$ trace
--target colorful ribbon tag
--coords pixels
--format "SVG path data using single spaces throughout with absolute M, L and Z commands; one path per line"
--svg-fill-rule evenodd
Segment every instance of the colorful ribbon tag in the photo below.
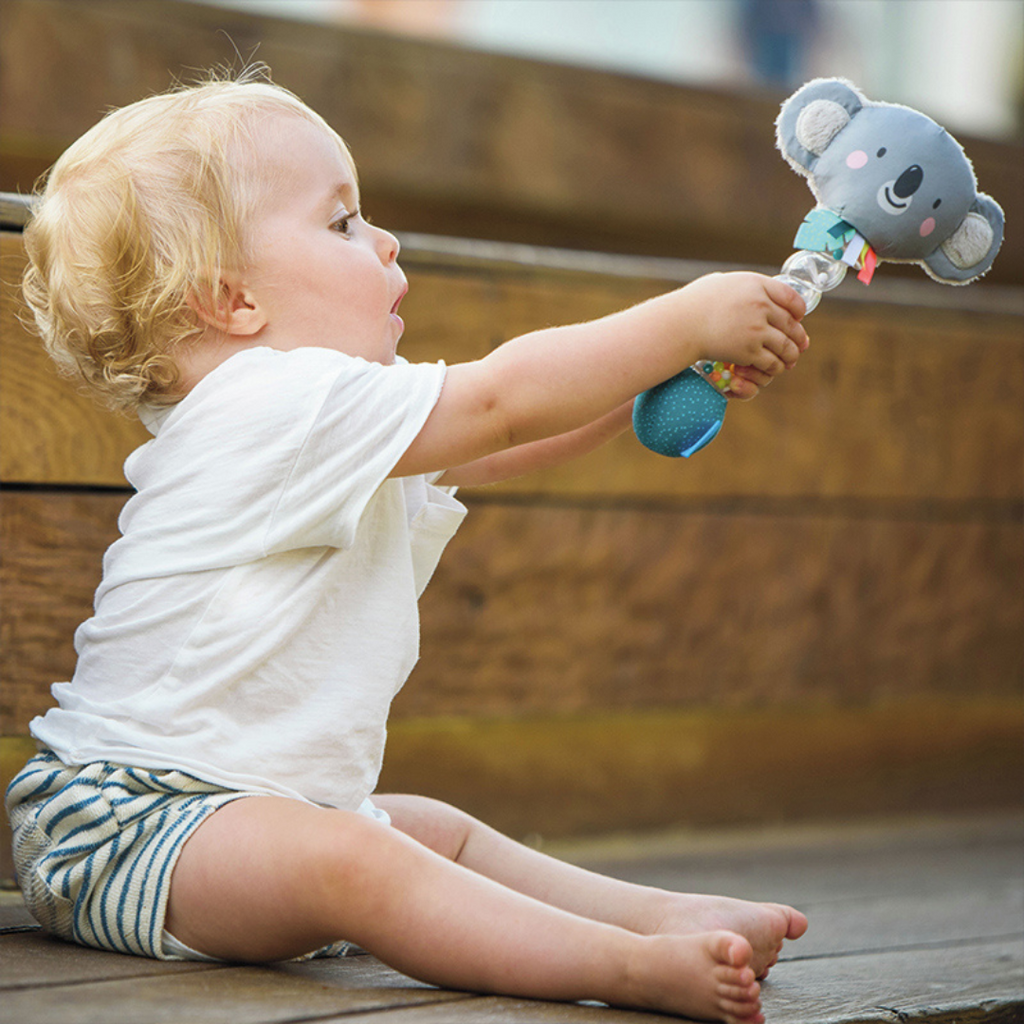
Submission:
M 863 284 L 868 285 L 871 281 L 877 265 L 877 257 L 873 249 L 867 245 L 866 251 L 863 255 L 863 266 L 858 274 L 858 278 Z
M 877 266 L 877 256 L 871 247 L 853 226 L 829 209 L 818 207 L 809 213 L 798 230 L 794 242 L 795 248 L 823 252 L 855 269 L 859 269 L 858 278 L 865 285 L 870 283 Z
M 819 207 L 811 211 L 805 218 L 798 231 L 794 240 L 794 248 L 825 252 L 836 259 L 840 258 L 850 239 L 856 232 L 852 225 L 838 217 L 835 212 Z

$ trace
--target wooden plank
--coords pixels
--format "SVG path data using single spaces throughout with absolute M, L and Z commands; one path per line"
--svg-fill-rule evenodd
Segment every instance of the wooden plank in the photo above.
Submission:
M 0 430 L 5 442 L 0 450 L 0 479 L 4 482 L 72 482 L 78 484 L 128 487 L 121 468 L 126 455 L 150 436 L 138 420 L 109 413 L 67 380 L 58 376 L 39 339 L 24 330 L 21 320 L 28 314 L 13 283 L 20 280 L 25 262 L 19 234 L 1 233 L 0 238 L 0 278 L 2 282 L 0 301 Z
M 402 1012 L 402 1022 L 409 1020 L 413 1024 L 654 1024 L 658 1021 L 686 1024 L 686 1018 L 613 1008 L 597 1003 L 559 1003 L 502 997 L 479 997 L 452 1004 L 419 1006 Z M 325 1022 L 323 1024 L 346 1024 L 351 1020 L 365 1024 L 371 1021 L 371 1015 L 361 1014 Z M 396 1015 L 386 1024 L 399 1024 Z
M 395 714 L 526 713 L 666 705 L 780 703 L 839 697 L 861 703 L 894 694 L 963 694 L 963 679 L 970 678 L 973 692 L 1015 694 L 1024 678 L 1024 653 L 1019 642 L 1024 615 L 1024 533 L 1017 522 L 956 521 L 738 514 L 494 504 L 475 506 L 451 544 L 441 569 L 422 601 L 423 655 L 411 683 L 395 702 Z
M 315 1014 L 319 1020 L 370 1020 L 389 1020 L 389 1010 L 401 1010 L 401 1019 L 420 1024 L 444 1021 L 487 1024 L 497 1021 L 638 1023 L 650 1016 L 618 1010 L 495 997 L 479 998 L 424 987 L 366 957 L 263 968 L 228 968 L 136 961 L 156 974 L 113 980 L 77 977 L 74 962 L 89 951 L 67 949 L 65 962 L 73 971 L 63 984 L 6 990 L 0 1020 L 26 1024 L 147 1024 L 179 1020 L 184 1006 L 191 1024 L 259 1024 L 296 1019 L 287 1012 Z M 967 1021 L 1010 1022 L 1024 1008 L 1022 943 L 1011 940 L 825 957 L 785 960 L 775 967 L 763 991 L 767 1018 L 779 1024 L 892 1024 L 893 1020 L 951 1024 Z M 130 959 L 97 952 L 102 961 Z M 70 1001 L 64 984 L 75 984 L 74 999 Z
M 1024 614 L 1024 535 L 1016 522 L 843 519 L 839 517 L 748 515 L 475 504 L 422 602 L 422 660 L 393 708 L 396 719 L 441 715 L 564 714 L 600 710 L 850 701 L 870 703 L 891 696 L 962 695 L 966 677 L 975 696 L 1012 697 L 1024 678 L 1024 657 L 1019 640 Z M 0 579 L 5 595 L 2 617 L 3 734 L 22 733 L 29 718 L 49 706 L 49 684 L 69 677 L 74 667 L 73 632 L 90 613 L 103 552 L 113 539 L 124 494 L 6 490 L 0 497 Z
M 0 193 L 0 228 L 7 229 L 22 229 L 29 221 L 31 214 L 31 200 L 29 196 L 12 193 Z
M 26 908 L 18 891 L 13 891 L 0 890 L 0 934 L 29 931 L 36 931 L 39 927 Z
M 742 497 L 874 501 L 1000 502 L 998 515 L 1019 515 L 1024 481 L 1024 347 L 1021 316 L 848 302 L 823 305 L 810 328 L 818 342 L 794 374 L 784 377 L 756 402 L 735 404 L 714 447 L 691 460 L 667 460 L 644 450 L 629 433 L 584 460 L 489 489 L 486 493 L 654 501 L 686 501 Z M 484 263 L 460 268 L 438 267 L 423 259 L 411 262 L 404 354 L 413 361 L 443 358 L 451 362 L 478 358 L 503 340 L 545 324 L 594 318 L 662 291 L 666 283 L 608 273 L 533 273 Z M 149 436 L 137 421 L 108 414 L 56 376 L 38 341 L 20 329 L 15 289 L 5 286 L 1 303 L 3 360 L 0 381 L 0 423 L 6 442 L 0 454 L 0 479 L 9 482 L 58 483 L 123 486 L 122 460 Z M 17 279 L 22 259 L 17 235 L 2 236 L 6 282 Z
M 800 942 L 787 946 L 785 957 L 792 959 L 996 940 L 1024 932 L 1024 818 L 997 814 L 986 820 L 972 815 L 967 819 L 818 826 L 707 836 L 682 834 L 634 841 L 630 857 L 600 856 L 601 843 L 569 845 L 551 844 L 547 851 L 605 875 L 670 890 L 719 894 L 798 905 L 812 925 Z
M 0 635 L 3 641 L 0 653 L 0 735 L 23 734 L 32 715 L 50 705 L 49 684 L 70 678 L 75 662 L 73 640 L 75 628 L 91 614 L 93 594 L 102 574 L 102 552 L 118 537 L 116 519 L 126 496 L 82 493 L 45 494 L 0 491 L 0 586 L 4 598 L 0 613 Z
M 964 894 L 988 900 L 993 910 L 1005 892 L 1024 890 L 1024 812 L 1020 810 L 938 817 L 911 812 L 897 818 L 875 815 L 854 819 L 835 818 L 783 827 L 688 829 L 543 843 L 545 852 L 589 869 L 645 885 L 698 892 L 723 893 L 746 899 L 769 899 L 841 913 L 863 899 L 877 907 L 888 900 L 913 897 L 921 902 L 946 900 Z M 993 923 L 983 931 L 938 930 L 923 938 L 970 937 L 998 933 L 1003 926 Z M 819 940 L 817 925 L 799 947 L 814 948 Z M 1021 897 L 1007 896 L 1011 909 Z
M 758 401 L 734 406 L 714 447 L 683 465 L 645 452 L 629 434 L 582 461 L 495 487 L 493 492 L 663 499 L 717 496 L 835 497 L 961 500 L 970 497 L 1019 499 L 1024 482 L 1024 335 L 1019 317 L 982 317 L 957 312 L 825 303 L 808 324 L 814 347 L 795 372 L 779 381 Z M 406 301 L 409 330 L 402 349 L 409 359 L 478 358 L 493 343 L 545 324 L 594 318 L 665 289 L 650 282 L 594 275 L 588 279 L 531 279 L 510 273 L 495 281 L 482 274 L 434 274 L 419 266 Z M 992 463 L 1005 467 L 1006 475 L 990 473 Z
M 762 990 L 766 1018 L 774 1024 L 905 1024 L 1015 1024 L 1024 1010 L 1020 946 L 1012 942 L 972 947 L 926 950 L 779 964 Z M 482 998 L 450 1005 L 428 1005 L 403 1012 L 402 1020 L 414 1024 L 505 1024 L 509 1022 L 541 1022 L 545 1024 L 617 1022 L 669 1019 L 660 1015 L 501 998 Z M 371 1021 L 370 1015 L 358 1014 L 344 1018 L 357 1024 Z
M 47 936 L 39 930 L 0 934 L 0 990 L 4 993 L 0 1000 L 0 1021 L 18 1018 L 5 1018 L 7 1002 L 17 990 L 35 992 L 42 988 L 53 988 L 67 1000 L 67 990 L 62 986 L 109 981 L 138 981 L 154 977 L 161 978 L 169 975 L 201 973 L 219 969 L 208 964 L 177 962 L 162 963 L 147 958 L 125 955 L 69 944 Z
M 1017 940 L 972 944 L 952 943 L 946 948 L 887 951 L 853 956 L 787 961 L 774 968 L 763 991 L 766 1017 L 775 1024 L 888 1024 L 895 1022 L 927 1022 L 931 1024 L 965 1024 L 984 1021 L 990 1024 L 1010 1024 L 1024 1015 L 1024 942 Z
M 774 147 L 773 125 L 783 95 L 689 88 L 644 78 L 546 63 L 350 27 L 303 23 L 165 0 L 89 0 L 5 0 L 5 28 L 0 44 L 0 149 L 7 171 L 0 188 L 27 190 L 40 172 L 108 107 L 130 102 L 217 63 L 236 64 L 236 51 L 268 62 L 280 82 L 298 92 L 348 139 L 360 165 L 367 210 L 394 228 L 610 250 L 656 252 L 710 259 L 742 259 L 778 265 L 812 200 L 804 183 L 790 171 Z M 1011 224 L 1024 218 L 1024 193 L 1018 147 L 962 137 L 983 188 L 1001 201 Z M 1010 231 L 991 277 L 1017 283 L 1024 265 L 1024 239 Z
M 924 898 L 919 894 L 883 898 L 863 895 L 844 902 L 819 905 L 804 900 L 800 907 L 815 923 L 811 942 L 791 949 L 793 956 L 850 954 L 882 949 L 900 949 L 940 942 L 988 942 L 1019 934 L 1023 943 L 1024 897 L 1019 879 L 1014 882 L 992 883 L 984 890 L 954 892 L 939 899 Z
M 0 1019 L 3 1024 L 161 1024 L 182 1021 L 182 1007 L 186 1007 L 188 1024 L 269 1024 L 308 1018 L 324 1019 L 337 1015 L 369 1010 L 380 1016 L 380 1011 L 439 1002 L 449 1004 L 467 998 L 464 994 L 447 992 L 427 987 L 384 968 L 368 976 L 361 957 L 342 960 L 316 972 L 315 980 L 275 966 L 165 970 L 151 976 L 98 981 L 78 979 L 71 990 L 62 983 L 5 991 Z
M 1018 699 L 945 701 L 932 697 L 894 700 L 862 707 L 772 705 L 746 709 L 666 707 L 648 712 L 592 711 L 573 715 L 488 718 L 470 716 L 392 721 L 379 790 L 421 793 L 456 804 L 512 836 L 569 837 L 620 830 L 649 830 L 672 826 L 807 820 L 883 814 L 938 814 L 1022 806 L 1024 799 L 1024 712 Z M 798 737 L 800 742 L 784 743 L 779 737 Z

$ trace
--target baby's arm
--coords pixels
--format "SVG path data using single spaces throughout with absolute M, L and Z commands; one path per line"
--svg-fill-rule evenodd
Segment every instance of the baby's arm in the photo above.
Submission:
M 442 486 L 483 486 L 562 464 L 587 454 L 629 429 L 632 422 L 632 400 L 591 423 L 567 433 L 517 446 L 448 470 L 437 482 Z
M 629 401 L 601 418 L 574 431 L 511 448 L 446 471 L 437 482 L 443 486 L 483 486 L 563 464 L 588 454 L 632 427 L 633 402 Z M 754 397 L 772 380 L 772 375 L 750 367 L 735 367 L 732 389 L 727 397 L 746 401 Z
M 699 358 L 719 359 L 750 367 L 770 377 L 793 365 L 808 341 L 799 320 L 804 310 L 802 300 L 789 286 L 756 273 L 712 274 L 680 289 L 592 322 L 542 330 L 513 339 L 478 361 L 450 366 L 442 394 L 422 430 L 392 473 L 401 476 L 466 466 L 501 451 L 581 430 L 611 414 L 613 421 L 637 394 L 667 379 Z

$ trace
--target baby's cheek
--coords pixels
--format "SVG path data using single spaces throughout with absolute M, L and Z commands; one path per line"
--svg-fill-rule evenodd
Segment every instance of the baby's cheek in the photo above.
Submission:
M 856 150 L 847 155 L 846 164 L 849 168 L 856 170 L 864 167 L 868 161 L 868 157 L 866 151 Z

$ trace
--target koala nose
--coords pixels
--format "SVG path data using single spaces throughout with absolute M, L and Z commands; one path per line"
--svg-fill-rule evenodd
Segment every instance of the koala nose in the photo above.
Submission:
M 893 191 L 896 196 L 901 199 L 909 198 L 918 190 L 922 183 L 924 175 L 923 169 L 918 165 L 912 165 L 902 172 L 893 186 Z

